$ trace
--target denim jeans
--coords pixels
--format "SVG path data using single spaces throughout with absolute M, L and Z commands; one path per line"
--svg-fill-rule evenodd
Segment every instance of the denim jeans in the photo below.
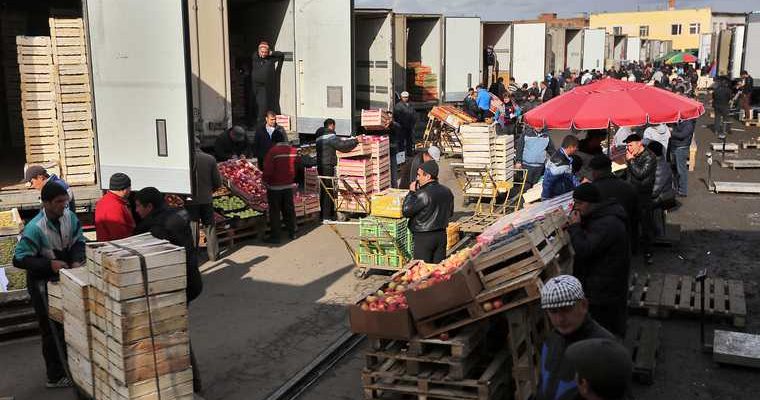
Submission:
M 675 147 L 670 149 L 671 153 L 671 160 L 675 165 L 676 179 L 675 181 L 678 195 L 687 195 L 688 187 L 688 169 L 687 162 L 689 158 L 689 146 L 683 146 L 681 147 Z

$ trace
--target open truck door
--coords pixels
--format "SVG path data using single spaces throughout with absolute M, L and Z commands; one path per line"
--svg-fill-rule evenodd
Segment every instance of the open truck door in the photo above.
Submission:
M 444 102 L 458 102 L 463 100 L 467 94 L 468 88 L 473 87 L 480 83 L 480 75 L 482 58 L 482 32 L 480 17 L 445 17 L 445 69 Z M 475 39 L 476 45 L 472 44 Z M 506 81 L 505 86 L 510 83 Z
M 336 133 L 349 134 L 352 130 L 353 91 L 352 60 L 352 2 L 343 0 L 295 0 L 296 64 L 298 95 L 298 132 L 303 133 L 314 133 L 323 123 L 326 118 L 333 118 L 336 122 Z
M 191 92 L 189 74 L 189 40 L 187 34 L 187 1 L 145 0 L 115 1 L 86 0 L 84 4 L 89 35 L 100 182 L 104 189 L 108 187 L 109 178 L 113 173 L 122 172 L 130 176 L 135 189 L 153 186 L 164 192 L 190 194 L 193 190 L 191 170 L 193 161 Z

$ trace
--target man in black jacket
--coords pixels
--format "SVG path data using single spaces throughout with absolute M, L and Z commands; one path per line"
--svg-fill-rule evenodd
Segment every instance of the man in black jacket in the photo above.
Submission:
M 714 132 L 719 135 L 726 134 L 724 123 L 728 118 L 729 112 L 729 104 L 732 97 L 731 90 L 727 82 L 727 77 L 721 76 L 715 79 L 712 98 L 715 117 L 714 120 Z
M 186 294 L 188 304 L 200 295 L 203 285 L 188 217 L 184 211 L 179 211 L 168 208 L 165 203 L 163 194 L 154 187 L 146 187 L 135 194 L 136 211 L 141 219 L 135 230 L 136 235 L 150 232 L 154 237 L 165 240 L 176 246 L 184 247 L 186 254 L 186 277 L 187 281 Z M 196 393 L 201 391 L 201 381 L 195 357 L 191 346 L 190 350 L 191 364 L 193 371 L 193 386 Z
M 543 103 L 547 102 L 553 98 L 553 91 L 550 89 L 545 81 L 540 82 L 540 93 L 539 97 L 542 104 Z
M 627 147 L 626 151 L 627 177 L 628 182 L 632 184 L 638 193 L 640 214 L 641 234 L 641 244 L 646 264 L 653 264 L 651 249 L 651 245 L 654 235 L 653 204 L 651 196 L 652 196 L 656 176 L 657 164 L 656 155 L 643 145 L 641 136 L 637 134 L 631 134 L 625 141 Z
M 268 41 L 261 41 L 258 46 L 258 52 L 252 57 L 251 72 L 251 93 L 248 104 L 247 116 L 250 128 L 255 126 L 263 120 L 265 116 L 265 112 L 277 108 L 275 102 L 274 95 L 274 91 L 276 87 L 276 65 L 279 61 L 280 65 L 284 59 L 284 53 L 275 51 L 271 51 Z
M 612 173 L 612 165 L 610 159 L 605 155 L 596 155 L 590 162 L 592 184 L 599 190 L 602 202 L 612 200 L 616 201 L 622 206 L 626 213 L 628 235 L 632 253 L 636 251 L 639 235 L 639 213 L 638 196 L 637 192 L 631 184 L 619 178 Z
M 474 118 L 477 118 L 479 110 L 477 103 L 477 94 L 474 88 L 469 88 L 467 96 L 463 100 L 463 110 L 469 115 Z
M 394 106 L 393 113 L 393 120 L 399 124 L 401 128 L 401 134 L 396 139 L 399 149 L 405 151 L 406 155 L 410 157 L 413 153 L 414 145 L 414 130 L 417 120 L 417 114 L 414 108 L 409 102 L 410 98 L 408 92 L 405 91 L 401 93 L 401 100 Z M 391 154 L 391 156 L 395 156 L 395 154 Z
M 696 119 L 677 122 L 671 131 L 671 136 L 669 141 L 668 150 L 671 155 L 670 159 L 676 173 L 675 185 L 676 183 L 676 194 L 681 197 L 686 197 L 688 189 L 688 167 L 687 163 L 689 158 L 690 147 L 692 142 L 696 123 Z
M 336 151 L 346 152 L 351 151 L 357 146 L 358 142 L 356 138 L 342 138 L 337 136 L 335 132 L 335 121 L 332 119 L 326 119 L 320 135 L 316 139 L 317 162 L 318 172 L 319 176 L 334 177 L 336 172 L 337 160 Z M 331 197 L 335 196 L 332 179 L 322 180 L 322 184 L 320 188 L 320 194 L 321 216 L 323 220 L 335 220 L 335 205 Z
M 240 158 L 250 156 L 250 142 L 247 137 L 245 129 L 239 126 L 234 126 L 221 134 L 216 139 L 214 146 L 214 154 L 217 162 L 222 162 L 227 161 L 233 158 Z
M 257 159 L 258 168 L 263 171 L 264 165 L 264 159 L 267 153 L 275 143 L 279 143 L 287 140 L 287 135 L 282 127 L 276 124 L 276 114 L 272 111 L 266 111 L 266 123 L 259 127 L 255 132 L 252 148 L 253 150 L 253 154 Z
M 452 192 L 445 186 L 439 183 L 437 179 L 439 170 L 438 165 L 435 161 L 429 160 L 418 167 L 417 180 L 410 185 L 410 192 L 405 198 L 403 204 L 403 216 L 409 219 L 409 227 L 413 235 L 414 245 L 414 258 L 430 263 L 437 263 L 445 259 L 447 239 L 446 230 L 449 220 L 453 214 L 454 206 L 454 198 Z
M 622 206 L 614 200 L 603 201 L 599 190 L 592 184 L 583 184 L 575 189 L 573 193 L 574 202 L 568 229 L 575 255 L 573 275 L 577 277 L 583 285 L 590 302 L 590 312 L 601 325 L 621 338 L 625 336 L 627 312 L 627 289 L 630 266 L 630 252 L 629 239 L 626 228 L 626 214 Z
M 576 372 L 572 364 L 567 357 L 566 350 L 573 344 L 584 340 L 597 338 L 614 339 L 614 336 L 591 318 L 588 313 L 588 301 L 584 293 L 582 285 L 575 277 L 567 275 L 561 275 L 548 280 L 541 290 L 541 307 L 546 311 L 553 328 L 542 345 L 540 375 L 535 400 L 574 400 L 578 398 L 579 392 L 575 378 Z

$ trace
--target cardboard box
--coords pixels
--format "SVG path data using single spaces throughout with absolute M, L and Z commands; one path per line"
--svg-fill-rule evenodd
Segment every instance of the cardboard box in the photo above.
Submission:
M 464 266 L 452 275 L 450 280 L 440 282 L 422 290 L 406 290 L 407 302 L 412 316 L 415 321 L 444 312 L 453 308 L 459 307 L 473 301 L 478 294 L 483 291 L 483 286 L 478 276 L 474 270 L 471 261 L 467 261 Z
M 395 311 L 391 312 L 365 311 L 358 305 L 349 305 L 349 318 L 350 328 L 352 332 L 365 334 L 369 336 L 383 338 L 405 340 L 411 339 L 415 334 L 415 330 L 410 316 L 409 309 Z

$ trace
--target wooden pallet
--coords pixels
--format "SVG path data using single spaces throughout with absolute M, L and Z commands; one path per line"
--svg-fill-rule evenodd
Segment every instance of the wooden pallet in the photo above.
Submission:
M 506 315 L 509 327 L 507 341 L 512 359 L 512 375 L 514 391 L 514 398 L 520 400 L 527 400 L 533 397 L 538 384 L 540 367 L 541 348 L 550 330 L 549 323 L 537 304 L 530 304 L 509 311 Z
M 17 338 L 35 335 L 39 333 L 37 320 L 35 311 L 31 304 L 30 298 L 26 289 L 20 289 L 7 292 L 0 292 L 0 342 L 16 339 Z
M 502 215 L 494 214 L 475 214 L 470 216 L 461 218 L 458 223 L 460 224 L 460 230 L 465 233 L 472 233 L 479 234 L 483 232 L 488 226 L 490 226 L 500 218 L 502 217 Z
M 663 278 L 662 274 L 645 274 L 633 273 L 630 277 L 629 281 L 628 300 L 628 307 L 634 309 L 645 309 L 650 317 L 654 317 L 658 316 L 659 312 L 660 301 L 662 296 L 663 282 Z
M 760 194 L 760 183 L 754 182 L 741 182 L 719 181 L 713 181 L 711 187 L 711 188 L 716 194 L 721 193 L 730 193 L 753 194 Z
M 734 169 L 760 168 L 760 160 L 752 159 L 730 159 L 726 160 L 723 160 L 719 162 L 722 167 Z
M 748 149 L 752 148 L 756 149 L 760 149 L 760 138 L 753 138 L 747 141 L 742 141 L 741 144 L 742 149 Z
M 660 337 L 661 323 L 658 321 L 638 319 L 629 319 L 625 337 L 624 344 L 632 356 L 633 368 L 633 375 L 636 380 L 644 384 L 652 384 L 654 380 L 656 361 L 660 345 Z
M 421 400 L 428 399 L 463 400 L 467 399 L 478 400 L 490 400 L 499 398 L 498 394 L 503 392 L 504 387 L 508 385 L 507 378 L 509 374 L 509 353 L 506 349 L 496 354 L 486 365 L 477 365 L 472 371 L 468 378 L 459 380 L 451 379 L 443 369 L 428 368 L 416 375 L 408 375 L 405 364 L 391 359 L 374 369 L 365 369 L 362 373 L 362 381 L 365 400 L 374 400 L 395 398 L 390 396 L 406 395 Z
M 738 152 L 739 150 L 739 145 L 735 143 L 728 143 L 728 141 L 725 145 L 725 152 Z M 723 143 L 718 142 L 718 143 L 713 142 L 712 144 L 711 142 L 711 147 L 712 151 L 721 152 L 723 152 Z

